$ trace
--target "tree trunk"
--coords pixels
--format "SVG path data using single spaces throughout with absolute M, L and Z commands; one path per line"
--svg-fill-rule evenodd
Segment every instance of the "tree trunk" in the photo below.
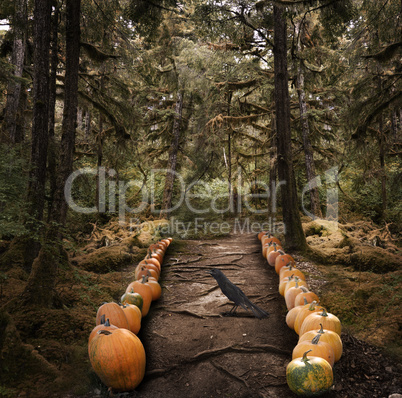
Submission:
M 50 189 L 48 207 L 48 222 L 50 219 L 50 215 L 56 188 L 57 176 L 56 170 L 57 168 L 57 147 L 55 137 L 55 117 L 56 95 L 56 84 L 58 60 L 58 39 L 59 15 L 59 8 L 56 7 L 53 15 L 52 24 L 51 52 L 50 63 L 50 72 L 49 95 L 49 137 L 48 160 L 48 172 Z
M 177 165 L 177 157 L 181 132 L 182 113 L 184 93 L 180 91 L 178 91 L 176 103 L 175 108 L 175 116 L 173 126 L 173 137 L 170 148 L 169 153 L 169 157 L 168 170 L 166 176 L 164 189 L 162 202 L 161 217 L 165 216 L 165 214 L 169 212 L 172 206 L 173 189 L 174 185 L 176 169 Z
M 68 0 L 66 3 L 66 69 L 64 89 L 64 102 L 62 128 L 62 134 L 60 148 L 60 160 L 57 175 L 57 185 L 55 195 L 54 205 L 52 208 L 51 220 L 63 225 L 65 224 L 68 206 L 64 196 L 64 191 L 65 183 L 73 170 L 73 157 L 75 146 L 76 125 L 78 100 L 78 79 L 80 44 L 80 0 Z
M 274 65 L 275 95 L 276 127 L 278 139 L 278 175 L 280 182 L 284 182 L 281 188 L 281 197 L 283 221 L 285 225 L 285 241 L 287 250 L 305 250 L 307 245 L 300 218 L 295 178 L 293 170 L 291 140 L 290 117 L 290 103 L 288 83 L 287 58 L 287 32 L 283 6 L 274 5 Z
M 7 102 L 5 112 L 5 122 L 11 143 L 15 144 L 23 141 L 24 137 L 23 133 L 24 129 L 20 127 L 23 122 L 23 113 L 24 109 L 21 109 L 20 103 L 22 91 L 23 90 L 21 82 L 16 80 L 10 80 L 8 84 L 7 93 Z M 26 42 L 27 10 L 26 0 L 17 0 L 15 3 L 15 15 L 13 21 L 13 33 L 14 37 L 13 42 L 13 49 L 11 61 L 12 65 L 14 65 L 14 76 L 17 78 L 21 78 L 23 74 Z
M 54 289 L 57 275 L 57 268 L 63 250 L 59 239 L 60 227 L 65 225 L 68 206 L 64 197 L 65 182 L 73 170 L 73 157 L 75 142 L 75 134 L 78 98 L 78 78 L 80 43 L 80 0 L 67 0 L 66 5 L 66 73 L 65 77 L 64 102 L 60 159 L 57 176 L 57 182 L 53 205 L 51 211 L 50 224 L 47 231 L 46 240 L 33 264 L 24 294 L 25 302 L 35 305 L 49 307 L 53 304 Z
M 47 160 L 48 138 L 49 82 L 49 54 L 51 22 L 51 0 L 36 0 L 34 12 L 34 67 L 33 90 L 33 114 L 32 131 L 31 158 L 28 193 L 29 212 L 31 219 L 28 223 L 32 230 L 35 226 L 36 222 L 43 220 L 43 214 L 45 198 L 46 164 Z
M 311 213 L 317 218 L 322 218 L 322 215 L 319 198 L 319 193 L 317 187 L 312 183 L 316 177 L 314 160 L 313 151 L 310 139 L 310 133 L 304 87 L 304 74 L 302 60 L 296 60 L 297 76 L 296 82 L 299 104 L 301 126 L 306 168 L 306 176 L 308 181 L 310 197 Z M 296 23 L 295 35 L 299 38 L 299 34 L 301 29 L 300 22 Z M 297 47 L 297 51 L 300 55 L 301 50 L 300 45 L 300 39 L 298 39 Z
M 103 195 L 101 194 L 100 179 L 100 167 L 102 166 L 103 156 L 103 146 L 104 124 L 104 115 L 99 111 L 99 116 L 98 133 L 96 137 L 97 166 L 96 183 L 95 202 L 98 207 L 98 217 L 101 217 L 103 212 L 105 211 L 105 205 Z M 105 87 L 104 79 L 105 71 L 105 63 L 101 67 L 100 88 L 102 95 Z
M 381 217 L 383 218 L 385 212 L 387 208 L 387 194 L 386 183 L 387 179 L 385 165 L 385 156 L 386 152 L 385 147 L 385 137 L 383 129 L 383 115 L 380 115 L 379 120 L 379 157 L 380 165 L 381 187 Z
M 234 213 L 236 208 L 236 204 L 234 202 L 234 195 L 232 183 L 232 144 L 231 140 L 232 138 L 232 130 L 230 124 L 228 127 L 228 131 L 227 135 L 228 143 L 227 165 L 228 171 L 228 191 L 229 205 L 229 209 L 230 213 Z M 231 108 L 232 92 L 228 90 L 227 97 L 227 116 L 231 116 Z
M 269 176 L 269 184 L 270 196 L 268 200 L 268 220 L 272 226 L 274 222 L 276 210 L 276 196 L 275 189 L 276 191 L 277 169 L 277 144 L 276 121 L 274 113 L 272 116 L 272 122 L 270 136 L 270 141 L 271 143 L 269 151 L 269 159 L 270 163 Z
M 87 143 L 88 140 L 90 135 L 91 129 L 91 114 L 89 109 L 87 109 L 85 115 L 85 130 L 84 136 Z

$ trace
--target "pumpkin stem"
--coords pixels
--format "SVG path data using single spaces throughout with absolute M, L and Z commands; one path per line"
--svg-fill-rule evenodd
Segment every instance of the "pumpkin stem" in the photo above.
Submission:
M 109 318 L 107 318 L 104 324 L 104 326 L 111 326 L 110 323 Z
M 305 298 L 307 297 L 303 297 L 304 301 L 304 305 L 307 305 L 308 303 L 307 299 Z
M 315 300 L 310 304 L 309 310 L 312 311 L 314 310 L 317 303 Z
M 307 293 L 309 291 L 305 286 L 301 286 L 302 291 L 305 293 Z
M 107 330 L 99 330 L 97 333 L 97 334 L 110 335 L 112 334 L 112 332 Z
M 325 308 L 323 308 L 323 310 L 321 314 L 319 315 L 326 317 L 328 316 L 328 314 Z
M 309 361 L 309 360 L 307 356 L 308 353 L 312 351 L 312 349 L 311 349 L 307 351 L 303 354 L 302 360 L 306 365 Z
M 325 333 L 323 329 L 323 326 L 320 322 L 320 330 L 316 333 L 323 334 Z
M 312 340 L 312 344 L 313 344 L 317 345 L 319 342 L 321 335 L 320 333 L 316 335 Z
M 103 314 L 101 315 L 100 324 L 105 324 L 105 314 Z
M 147 282 L 148 282 L 148 275 L 144 275 L 143 274 L 141 283 L 144 284 Z

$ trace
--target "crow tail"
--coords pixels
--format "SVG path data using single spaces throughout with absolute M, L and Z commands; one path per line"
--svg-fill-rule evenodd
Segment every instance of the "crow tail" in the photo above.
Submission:
M 269 313 L 268 313 L 254 304 L 249 301 L 247 304 L 247 305 L 258 319 L 260 319 L 265 318 L 269 316 Z

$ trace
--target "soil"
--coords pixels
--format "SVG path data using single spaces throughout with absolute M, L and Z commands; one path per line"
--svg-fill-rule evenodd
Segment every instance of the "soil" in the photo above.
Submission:
M 86 352 L 86 340 L 93 325 L 96 312 L 95 302 L 117 300 L 132 276 L 133 266 L 115 267 L 105 274 L 94 274 L 72 265 L 70 270 L 65 270 L 64 278 L 59 284 L 58 288 L 63 307 L 46 313 L 15 312 L 13 318 L 25 347 L 47 362 L 48 377 L 34 375 L 29 382 L 23 381 L 24 388 L 3 389 L 0 384 L 0 396 L 73 398 L 112 397 L 168 398 L 173 397 L 269 397 L 288 398 L 293 396 L 286 383 L 285 370 L 299 337 L 285 323 L 286 309 L 284 299 L 278 292 L 278 276 L 262 256 L 260 243 L 255 234 L 234 234 L 210 240 L 176 240 L 169 248 L 164 261 L 161 282 L 163 293 L 161 299 L 153 303 L 148 316 L 144 318 L 139 336 L 144 345 L 147 356 L 147 371 L 144 379 L 136 391 L 118 394 L 108 391 L 91 369 Z M 334 386 L 323 398 L 338 398 L 361 397 L 388 398 L 391 394 L 402 393 L 402 367 L 399 361 L 375 346 L 357 338 L 346 330 L 342 334 L 344 349 L 342 359 L 334 365 Z M 235 316 L 226 316 L 232 306 L 207 271 L 214 267 L 220 268 L 232 282 L 239 286 L 251 300 L 270 314 L 268 318 L 260 320 L 240 308 Z M 296 256 L 300 268 L 306 271 L 310 287 L 319 294 L 325 291 L 322 282 L 324 275 L 315 264 Z M 3 291 L 5 300 L 23 289 L 16 282 L 27 278 L 15 269 L 8 274 L 8 284 Z M 133 264 L 138 252 L 127 251 Z M 50 373 L 54 371 L 58 376 L 58 380 Z
M 166 397 L 272 397 L 284 398 L 293 396 L 286 383 L 285 371 L 298 337 L 285 323 L 286 309 L 283 298 L 278 292 L 278 276 L 261 255 L 260 243 L 254 235 L 233 235 L 226 238 L 210 241 L 187 241 L 181 251 L 174 252 L 166 259 L 162 276 L 164 292 L 163 297 L 151 310 L 150 316 L 146 318 L 139 336 L 143 342 L 147 353 L 147 373 L 137 392 L 127 396 L 147 398 Z M 323 397 L 387 397 L 393 393 L 402 393 L 401 366 L 374 347 L 343 332 L 344 352 L 342 358 L 334 367 L 334 384 L 332 390 Z M 221 292 L 215 281 L 206 271 L 213 267 L 220 267 L 230 280 L 239 286 L 252 301 L 270 313 L 268 318 L 259 320 L 240 308 L 235 316 L 224 316 L 233 306 Z

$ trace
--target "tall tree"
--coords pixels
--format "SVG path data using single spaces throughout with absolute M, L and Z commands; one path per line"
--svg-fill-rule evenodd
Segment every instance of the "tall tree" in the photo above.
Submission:
M 169 151 L 169 156 L 167 172 L 165 180 L 165 185 L 163 194 L 162 205 L 162 210 L 161 215 L 165 215 L 168 213 L 172 206 L 173 191 L 176 171 L 177 163 L 177 159 L 181 134 L 182 130 L 182 118 L 184 95 L 184 91 L 180 90 L 177 93 L 177 97 L 175 107 L 175 112 L 173 126 L 173 136 Z
M 54 202 L 51 213 L 51 220 L 64 226 L 66 220 L 68 205 L 65 199 L 64 194 L 65 183 L 73 170 L 73 157 L 75 144 L 78 98 L 78 80 L 80 45 L 80 12 L 81 0 L 66 0 L 66 69 L 64 89 L 64 102 L 62 126 L 62 134 L 60 146 L 60 160 L 57 175 L 57 184 L 55 193 Z
M 45 198 L 46 166 L 47 157 L 48 141 L 49 85 L 49 59 L 50 43 L 51 21 L 51 0 L 35 0 L 34 17 L 34 53 L 33 104 L 32 139 L 31 146 L 31 160 L 28 191 L 29 213 L 31 217 L 29 221 L 32 227 L 37 221 L 41 221 L 43 217 Z
M 302 250 L 306 249 L 307 245 L 300 218 L 295 178 L 293 167 L 293 161 L 291 140 L 290 117 L 290 106 L 287 57 L 287 27 L 284 6 L 274 4 L 274 58 L 275 92 L 276 128 L 278 145 L 277 149 L 278 153 L 278 179 L 286 184 L 281 186 L 281 197 L 283 221 L 285 225 L 285 240 L 287 249 L 292 250 Z
M 322 214 L 320 204 L 318 188 L 312 183 L 316 177 L 314 157 L 310 137 L 310 129 L 308 117 L 306 98 L 304 83 L 304 69 L 303 60 L 301 56 L 301 38 L 303 27 L 302 21 L 304 21 L 304 17 L 303 20 L 299 20 L 295 22 L 296 50 L 297 52 L 294 60 L 296 68 L 296 85 L 299 104 L 301 128 L 306 170 L 306 176 L 308 181 L 309 187 L 311 210 L 311 212 L 315 217 L 322 218 Z
M 65 184 L 73 169 L 73 156 L 75 144 L 75 137 L 78 97 L 78 78 L 80 43 L 80 6 L 81 0 L 67 0 L 66 5 L 66 69 L 64 93 L 64 102 L 60 156 L 57 177 L 57 183 L 50 218 L 51 223 L 48 228 L 46 240 L 33 264 L 25 292 L 26 301 L 32 304 L 47 307 L 51 306 L 53 302 L 53 290 L 56 279 L 57 265 L 60 260 L 61 247 L 58 238 L 60 227 L 65 225 L 68 206 L 64 196 Z
M 7 102 L 5 112 L 5 118 L 6 128 L 8 132 L 11 143 L 20 143 L 24 138 L 23 107 L 20 103 L 24 95 L 22 91 L 24 88 L 21 82 L 23 72 L 26 43 L 27 9 L 27 0 L 17 0 L 14 5 L 15 9 L 14 15 L 12 20 L 13 40 L 13 46 L 11 62 L 14 67 L 13 79 L 9 80 L 7 91 Z

